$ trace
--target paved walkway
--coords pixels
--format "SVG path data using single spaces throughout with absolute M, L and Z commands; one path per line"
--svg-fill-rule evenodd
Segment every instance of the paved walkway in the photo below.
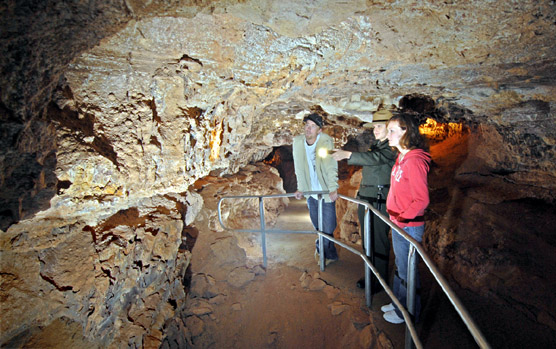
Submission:
M 315 242 L 317 238 L 317 234 L 301 234 L 273 233 L 267 235 L 267 249 L 268 263 L 283 263 L 289 266 L 304 270 L 309 268 L 318 267 L 314 258 Z M 342 285 L 353 291 L 359 291 L 364 297 L 364 292 L 360 290 L 356 287 L 356 281 L 364 275 L 364 264 L 360 257 L 346 250 L 339 246 L 337 246 L 339 257 L 339 261 L 329 264 L 326 268 L 324 274 L 333 280 L 335 285 Z M 286 210 L 281 214 L 276 224 L 272 229 L 291 230 L 314 230 L 309 218 L 308 211 L 305 200 L 297 200 L 293 199 Z

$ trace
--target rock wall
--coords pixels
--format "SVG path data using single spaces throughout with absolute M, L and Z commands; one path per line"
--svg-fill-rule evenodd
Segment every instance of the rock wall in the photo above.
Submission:
M 191 226 L 204 204 L 199 192 L 212 199 L 204 211 L 211 212 L 208 225 L 215 231 L 222 231 L 216 215 L 216 201 L 223 195 L 264 194 L 283 194 L 282 181 L 276 170 L 261 163 L 245 167 L 236 176 L 224 178 L 208 176 L 194 184 L 195 191 L 178 194 L 169 193 L 139 200 L 127 209 L 97 208 L 92 215 L 73 217 L 58 216 L 58 212 L 42 215 L 13 226 L 0 238 L 2 278 L 2 344 L 15 347 L 29 345 L 37 337 L 43 342 L 53 334 L 41 334 L 37 324 L 41 327 L 61 319 L 70 319 L 81 326 L 66 337 L 60 336 L 59 340 L 66 342 L 83 332 L 86 345 L 117 347 L 125 346 L 144 347 L 160 347 L 164 338 L 182 338 L 184 334 L 179 328 L 186 326 L 177 315 L 185 306 L 188 279 L 186 275 L 196 237 Z M 253 205 L 227 202 L 222 208 L 223 221 L 229 226 L 238 225 L 252 229 L 254 223 L 258 227 L 259 202 Z M 234 247 L 243 253 L 242 262 L 246 257 L 258 261 L 261 255 L 259 243 L 252 241 L 251 234 L 236 233 Z M 265 202 L 265 215 L 270 227 L 288 200 L 278 199 Z M 225 248 L 219 252 L 225 258 L 233 258 Z
M 260 234 L 225 230 L 220 224 L 217 212 L 219 200 L 227 196 L 283 194 L 282 181 L 276 169 L 262 163 L 257 163 L 244 167 L 236 174 L 222 177 L 211 175 L 197 181 L 194 186 L 195 190 L 203 199 L 204 205 L 189 230 L 195 239 L 191 264 L 188 270 L 189 275 L 186 281 L 188 294 L 185 303 L 180 304 L 169 324 L 162 348 L 205 347 L 213 346 L 217 343 L 230 343 L 236 340 L 231 333 L 234 326 L 227 321 L 235 322 L 238 310 L 242 308 L 237 291 L 242 289 L 256 278 L 264 278 L 266 271 L 262 264 L 262 254 Z M 227 227 L 241 229 L 260 229 L 258 199 L 227 199 L 222 201 L 220 208 L 222 221 Z M 267 227 L 272 227 L 278 216 L 289 202 L 287 198 L 266 198 L 264 202 L 264 213 Z M 246 297 L 248 303 L 252 298 L 252 294 L 244 292 L 241 298 Z M 242 332 L 252 330 L 241 328 Z
M 184 226 L 191 223 L 203 203 L 198 194 L 186 193 L 185 195 L 169 194 L 145 198 L 129 208 L 110 212 L 109 208 L 86 217 L 72 218 L 57 215 L 36 217 L 15 226 L 1 236 L 2 300 L 2 343 L 15 346 L 22 345 L 35 326 L 43 326 L 58 318 L 65 317 L 77 322 L 88 339 L 101 346 L 159 346 L 165 321 L 173 316 L 175 308 L 185 301 L 183 279 L 192 253 L 185 248 Z
M 218 200 L 225 196 L 235 196 L 252 195 L 250 196 L 284 194 L 283 181 L 276 169 L 263 163 L 254 163 L 244 167 L 236 174 L 222 177 L 214 176 L 207 176 L 195 183 L 198 192 L 206 199 L 207 223 L 208 228 L 216 232 L 225 231 L 218 219 Z M 259 201 L 257 197 L 245 199 L 227 199 L 222 201 L 220 206 L 222 223 L 230 230 L 259 230 L 261 225 Z M 230 233 L 238 242 L 238 246 L 243 249 L 247 259 L 260 260 L 262 256 L 259 239 L 260 233 L 234 232 Z M 289 203 L 289 199 L 284 197 L 264 198 L 263 203 L 266 229 L 271 229 L 280 214 Z
M 96 195 L 143 196 L 156 191 L 180 192 L 215 168 L 233 173 L 248 162 L 263 159 L 273 147 L 290 143 L 292 135 L 298 132 L 301 113 L 317 108 L 329 114 L 333 125 L 349 119 L 336 139 L 340 146 L 360 123 L 369 120 L 369 112 L 384 104 L 399 104 L 401 97 L 418 92 L 436 104 L 435 115 L 440 121 L 471 121 L 496 127 L 512 157 L 495 170 L 538 173 L 543 180 L 553 177 L 554 139 L 554 13 L 551 3 L 521 2 L 518 7 L 504 1 L 465 4 L 426 2 L 410 5 L 388 2 L 318 3 L 293 1 L 279 4 L 264 1 L 240 2 L 153 2 L 143 6 L 133 2 L 72 6 L 8 2 L 1 49 L 6 59 L 2 64 L 2 100 L 4 165 L 2 229 L 47 207 L 57 191 L 89 193 L 90 189 L 74 183 L 90 175 L 93 164 L 99 170 L 94 174 Z M 89 168 L 73 160 L 84 153 L 91 157 Z M 29 26 L 26 21 L 34 17 L 41 19 Z
M 80 323 L 89 337 L 101 338 L 102 344 L 157 345 L 163 324 L 184 296 L 174 282 L 187 266 L 188 252 L 181 249 L 183 228 L 192 222 L 201 204 L 190 189 L 197 180 L 212 174 L 224 177 L 266 157 L 274 147 L 289 144 L 301 128 L 301 119 L 308 110 L 327 113 L 328 131 L 342 147 L 381 104 L 413 110 L 442 122 L 463 122 L 471 127 L 468 149 L 457 171 L 447 172 L 461 182 L 469 196 L 490 203 L 504 203 L 509 200 L 537 199 L 544 204 L 554 204 L 556 131 L 555 114 L 556 33 L 554 3 L 546 1 L 425 2 L 239 1 L 127 1 L 68 3 L 9 1 L 2 5 L 0 97 L 0 228 L 3 313 L 14 321 L 3 321 L 0 344 L 63 315 Z

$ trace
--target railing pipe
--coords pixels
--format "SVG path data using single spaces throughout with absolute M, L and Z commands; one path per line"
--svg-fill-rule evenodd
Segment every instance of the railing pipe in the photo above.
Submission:
M 340 194 L 338 197 L 364 206 L 407 240 L 413 248 L 413 256 L 416 250 L 450 301 L 479 346 L 482 348 L 490 348 L 490 347 L 484 336 L 459 299 L 446 280 L 418 242 L 392 222 L 378 210 L 368 203 L 359 199 L 348 197 Z M 386 283 L 379 274 L 367 257 L 355 249 L 323 233 L 321 225 L 319 223 L 320 231 L 316 231 L 319 236 L 319 245 L 322 251 L 322 239 L 325 238 L 360 256 L 365 262 L 367 266 L 377 278 L 389 296 L 401 311 L 407 326 L 417 348 L 423 348 L 417 335 L 409 313 L 404 308 L 397 299 Z M 218 216 L 220 224 L 225 229 L 238 232 L 262 232 L 262 230 L 246 229 L 230 229 L 224 225 L 221 214 L 221 205 L 224 199 L 237 199 L 260 198 L 261 202 L 263 198 L 294 197 L 296 193 L 289 193 L 285 194 L 259 195 L 237 196 L 230 196 L 221 198 L 218 203 Z M 265 232 L 298 233 L 316 233 L 313 231 L 270 230 L 264 229 Z M 327 194 L 327 192 L 321 191 L 314 191 L 312 192 L 303 192 L 304 196 L 312 195 Z M 367 273 L 366 276 L 366 291 L 371 288 L 367 284 Z M 321 271 L 325 263 L 321 259 Z M 322 216 L 322 212 L 319 207 L 319 216 Z M 321 258 L 324 258 L 324 253 L 321 253 Z M 261 212 L 265 212 L 263 207 Z M 265 248 L 262 253 L 265 254 Z
M 406 323 L 406 327 L 410 333 L 410 337 L 414 338 L 414 342 L 417 348 L 421 349 L 423 347 L 409 313 L 403 306 L 388 286 L 387 282 L 381 277 L 377 270 L 366 255 L 362 253 L 356 249 L 348 245 L 343 242 L 338 240 L 323 233 L 317 232 L 318 235 L 329 240 L 362 258 L 368 269 L 372 270 L 373 273 L 388 295 L 400 310 L 404 319 Z
M 323 235 L 322 237 L 319 233 L 318 240 L 319 252 L 320 270 L 323 271 L 325 270 L 325 263 L 324 242 Z M 322 232 L 324 230 L 323 223 L 323 215 L 322 198 L 322 194 L 318 194 L 318 230 Z
M 256 233 L 260 232 L 260 229 L 234 229 L 229 227 L 224 224 L 222 216 L 222 205 L 225 200 L 232 199 L 256 199 L 292 197 L 295 197 L 295 193 L 286 193 L 284 194 L 255 195 L 233 196 L 227 196 L 220 198 L 217 207 L 219 223 L 223 229 L 234 232 Z M 270 229 L 266 229 L 266 233 L 294 233 L 315 234 L 314 230 L 301 231 L 295 230 L 296 231 L 288 230 Z M 308 192 L 304 192 L 303 194 L 304 196 L 313 195 L 323 194 L 327 192 L 321 191 L 312 191 Z
M 264 205 L 263 198 L 259 196 L 259 206 L 260 220 L 261 236 L 261 240 L 263 256 L 263 265 L 265 269 L 267 266 L 266 242 L 265 224 Z
M 417 257 L 415 251 L 415 247 L 410 244 L 409 249 L 408 259 L 407 280 L 406 288 L 407 296 L 407 308 L 414 321 L 417 319 L 416 308 L 416 295 L 417 273 Z M 410 336 L 406 335 L 406 348 L 412 348 L 412 341 Z M 406 330 L 407 333 L 407 327 Z
M 490 346 L 482 333 L 458 297 L 448 284 L 448 282 L 435 265 L 419 243 L 408 234 L 375 209 L 371 207 L 371 210 L 394 230 L 395 230 L 407 240 L 415 249 L 419 254 L 421 258 L 450 301 L 479 346 L 482 348 L 490 348 Z
M 364 228 L 364 239 L 363 237 L 365 248 L 365 253 L 367 257 L 371 260 L 373 260 L 372 255 L 372 246 L 370 236 L 371 227 L 370 226 L 370 213 L 369 208 L 365 206 L 365 214 L 364 219 L 365 223 Z M 366 303 L 367 307 L 372 307 L 372 297 L 371 270 L 369 267 L 365 267 L 365 291 Z

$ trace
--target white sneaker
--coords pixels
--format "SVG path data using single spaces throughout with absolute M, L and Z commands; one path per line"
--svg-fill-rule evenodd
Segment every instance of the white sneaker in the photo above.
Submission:
M 332 263 L 338 261 L 338 259 L 325 259 L 325 266 L 327 266 Z M 317 265 L 320 266 L 320 256 L 317 262 Z
M 395 305 L 394 307 L 393 303 L 390 303 L 381 307 L 381 311 L 383 311 L 385 313 L 391 311 L 395 309 Z
M 404 319 L 399 317 L 394 310 L 390 311 L 389 311 L 383 314 L 383 317 L 387 322 L 395 324 L 400 324 L 405 322 Z

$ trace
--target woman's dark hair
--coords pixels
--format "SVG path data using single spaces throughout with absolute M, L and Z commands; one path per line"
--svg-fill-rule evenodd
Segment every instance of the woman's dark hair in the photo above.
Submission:
M 398 122 L 401 129 L 406 131 L 400 140 L 399 144 L 402 148 L 409 149 L 415 149 L 417 148 L 427 150 L 427 145 L 424 138 L 420 133 L 418 124 L 416 122 L 415 118 L 412 114 L 404 113 L 393 115 L 388 122 L 388 124 L 394 121 Z

